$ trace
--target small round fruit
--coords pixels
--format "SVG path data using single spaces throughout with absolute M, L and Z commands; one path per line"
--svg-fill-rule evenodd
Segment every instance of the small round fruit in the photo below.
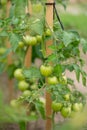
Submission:
M 53 71 L 53 67 L 49 65 L 48 66 L 42 65 L 41 64 L 40 71 L 43 76 L 47 76 L 46 77 L 51 75 Z
M 31 41 L 30 45 L 36 45 L 37 44 L 37 40 L 36 37 L 31 37 Z
M 65 94 L 64 97 L 65 100 L 68 101 L 70 100 L 70 94 Z
M 52 110 L 55 112 L 59 112 L 61 109 L 63 105 L 61 104 L 63 103 L 59 103 L 54 101 L 52 103 Z
M 20 81 L 18 84 L 18 86 L 19 90 L 24 91 L 28 89 L 29 85 L 26 81 L 22 80 L 24 81 Z
M 19 106 L 17 102 L 18 101 L 14 99 L 10 101 L 10 105 L 13 107 L 18 107 Z
M 27 90 L 26 89 L 23 93 L 23 96 L 26 97 L 30 97 L 31 93 L 31 91 Z
M 53 85 L 54 85 L 58 84 L 58 80 L 56 76 L 52 76 L 54 77 L 48 77 L 47 80 L 48 84 Z
M 7 0 L 1 0 L 1 5 L 6 5 L 7 4 Z
M 42 39 L 42 36 L 41 35 L 37 35 L 36 37 L 37 41 L 37 43 L 41 43 Z
M 24 42 L 20 41 L 18 44 L 19 48 L 23 48 L 24 46 Z
M 32 84 L 31 87 L 32 90 L 34 90 L 38 89 L 38 86 L 36 84 Z
M 71 107 L 63 107 L 61 111 L 61 115 L 65 118 L 70 116 L 71 112 Z
M 76 112 L 78 112 L 82 110 L 83 106 L 83 104 L 81 103 L 74 103 L 72 107 L 72 109 Z
M 6 52 L 6 48 L 2 47 L 0 47 L 0 55 L 2 55 Z
M 52 34 L 51 30 L 48 28 L 47 30 L 46 28 L 45 35 L 45 36 L 50 37 Z
M 46 103 L 46 102 L 45 98 L 41 97 L 39 98 L 40 102 L 44 103 L 42 104 L 45 105 Z
M 14 77 L 19 80 L 24 80 L 24 75 L 22 74 L 22 70 L 23 69 L 19 68 L 15 70 L 14 73 Z

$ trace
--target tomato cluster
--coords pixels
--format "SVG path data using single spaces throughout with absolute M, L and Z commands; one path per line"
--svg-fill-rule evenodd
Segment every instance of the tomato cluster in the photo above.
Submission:
M 32 80 L 34 79 L 29 79 L 31 80 L 27 81 L 23 73 L 23 69 L 19 68 L 14 71 L 14 76 L 18 81 L 18 88 L 22 93 L 22 94 L 23 97 L 27 97 L 31 96 L 31 91 L 33 90 L 37 90 L 38 88 L 37 84 Z

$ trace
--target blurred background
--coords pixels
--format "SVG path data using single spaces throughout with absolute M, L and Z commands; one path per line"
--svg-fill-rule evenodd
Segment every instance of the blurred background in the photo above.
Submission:
M 70 0 L 68 3 L 67 7 L 65 10 L 61 5 L 57 5 L 57 9 L 59 13 L 61 20 L 65 28 L 65 30 L 75 30 L 79 32 L 80 36 L 86 39 L 87 39 L 87 0 Z M 0 75 L 0 89 L 3 93 L 4 101 L 7 102 L 9 101 L 9 94 L 7 86 L 7 80 L 8 82 L 7 75 L 5 72 L 4 74 Z M 74 73 L 66 72 L 66 75 L 69 77 L 73 78 L 75 82 L 77 87 L 81 92 L 86 93 L 87 93 L 87 88 L 83 88 L 81 83 L 79 83 L 76 81 Z M 71 126 L 69 126 L 66 124 L 62 127 L 64 128 L 58 128 L 60 127 L 56 126 L 55 130 L 66 130 L 71 129 Z M 42 123 L 42 121 L 40 120 L 36 123 L 37 127 L 37 130 L 42 130 L 44 129 Z M 87 55 L 82 55 L 82 56 L 85 60 L 86 64 L 84 68 L 87 73 Z M 15 130 L 20 129 L 17 126 L 13 127 L 9 126 L 11 127 L 6 128 L 6 130 Z M 56 118 L 56 120 L 60 122 L 64 121 L 61 117 L 57 115 Z M 17 92 L 15 88 L 15 91 L 13 97 L 16 97 L 17 96 Z M 79 121 L 79 117 L 77 116 L 78 117 L 77 124 L 79 124 L 78 119 Z M 33 129 L 35 128 L 30 128 L 30 130 L 35 130 Z M 83 115 L 81 115 L 80 118 L 83 118 Z M 85 113 L 87 114 L 86 110 Z M 85 116 L 86 120 L 87 120 L 87 119 Z M 81 130 L 83 130 L 82 127 Z M 87 128 L 84 129 L 87 130 Z M 83 114 L 85 115 L 84 112 Z M 73 129 L 74 130 L 75 130 L 75 128 Z M 80 128 L 78 129 L 80 130 Z M 1 128 L 0 130 L 2 130 Z M 38 60 L 37 61 L 38 63 Z M 36 130 L 36 127 L 35 129 Z M 76 129 L 77 130 L 77 127 Z

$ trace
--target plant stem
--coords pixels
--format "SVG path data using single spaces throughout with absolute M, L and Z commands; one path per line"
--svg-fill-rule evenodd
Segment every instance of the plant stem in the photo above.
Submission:
M 19 122 L 19 124 L 20 130 L 26 130 L 26 123 L 24 122 Z

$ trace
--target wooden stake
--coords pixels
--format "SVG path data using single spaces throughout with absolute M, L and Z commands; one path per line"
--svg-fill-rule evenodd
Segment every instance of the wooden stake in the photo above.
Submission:
M 25 67 L 29 68 L 31 66 L 32 62 L 32 47 L 30 45 L 29 47 L 26 54 L 24 64 Z M 32 8 L 31 1 L 29 1 L 29 9 L 27 6 L 26 11 L 26 15 L 27 13 L 32 14 Z M 29 130 L 30 129 L 30 125 L 28 121 L 26 125 L 26 130 Z M 29 115 L 29 111 L 28 110 L 27 115 Z M 26 34 L 27 34 L 27 33 L 26 32 Z
M 9 91 L 9 102 L 13 97 L 14 92 L 13 87 L 13 80 L 11 79 L 12 80 L 8 79 L 8 83 Z M 8 0 L 7 3 L 7 11 L 6 16 L 9 17 L 9 13 L 11 5 L 11 4 L 10 0 Z M 8 65 L 12 64 L 12 51 L 8 56 L 7 58 L 8 60 Z M 8 49 L 12 47 L 11 46 L 7 38 L 7 42 L 6 45 Z
M 52 116 L 52 112 L 51 105 L 52 103 L 51 96 L 47 91 L 46 94 L 46 118 L 47 116 L 46 123 L 46 130 L 51 130 L 52 128 L 52 118 L 51 120 Z M 50 5 L 46 5 L 46 21 L 50 28 L 54 27 L 53 26 L 53 5 L 51 4 Z M 48 40 L 50 41 L 47 41 L 46 46 L 46 54 L 49 55 L 53 52 L 47 47 L 51 45 L 52 45 L 52 40 Z M 48 0 L 47 3 L 53 3 L 55 1 L 53 0 Z
M 32 60 L 32 47 L 30 45 L 29 47 L 26 54 L 24 64 L 26 68 L 27 66 L 27 68 L 31 66 Z M 27 13 L 31 14 L 32 12 L 31 0 L 30 2 L 29 0 L 29 8 L 30 9 L 26 8 L 26 13 Z

